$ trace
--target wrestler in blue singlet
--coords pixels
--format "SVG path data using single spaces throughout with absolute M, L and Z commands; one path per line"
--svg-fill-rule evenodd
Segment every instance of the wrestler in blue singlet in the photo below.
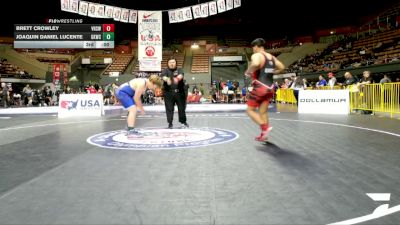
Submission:
M 129 82 L 127 82 L 123 84 L 116 90 L 116 96 L 125 109 L 128 109 L 136 105 L 134 100 L 133 98 L 135 94 L 135 90 L 130 86 Z M 146 86 L 146 83 L 145 84 Z

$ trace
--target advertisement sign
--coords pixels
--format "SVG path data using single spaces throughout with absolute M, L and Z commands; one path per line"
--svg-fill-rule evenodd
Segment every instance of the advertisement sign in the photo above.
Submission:
M 328 114 L 339 114 L 346 115 L 350 113 L 350 107 L 349 90 L 299 90 L 298 107 L 298 113 L 305 113 Z
M 60 72 L 61 68 L 61 64 L 53 64 L 53 83 L 55 86 L 59 86 L 60 84 L 60 76 L 61 70 Z
M 70 117 L 93 116 L 100 116 L 104 115 L 103 106 L 103 98 L 102 94 L 61 94 L 60 97 L 58 111 L 58 118 Z
M 161 62 L 159 68 L 143 68 L 142 65 L 148 65 L 147 60 L 152 62 L 157 61 L 162 61 L 162 11 L 139 11 L 138 14 L 138 60 L 141 62 L 139 68 L 140 71 L 161 71 Z M 158 65 L 154 63 L 150 64 Z
M 63 64 L 63 82 L 64 86 L 68 85 L 69 80 L 68 79 L 68 73 L 67 68 L 65 64 Z

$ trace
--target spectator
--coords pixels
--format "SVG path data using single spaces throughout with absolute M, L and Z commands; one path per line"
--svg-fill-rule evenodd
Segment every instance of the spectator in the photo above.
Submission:
M 345 72 L 344 76 L 345 78 L 345 79 L 344 83 L 338 84 L 346 87 L 347 87 L 347 86 L 355 84 L 358 82 L 357 78 L 356 78 L 349 72 Z
M 384 74 L 383 78 L 380 80 L 380 84 L 389 83 L 391 82 L 391 80 L 388 76 L 387 74 Z
M 365 88 L 365 84 L 366 85 L 373 83 L 373 79 L 372 79 L 370 71 L 367 70 L 363 72 L 363 77 L 357 84 L 358 88 L 360 91 L 360 98 L 361 96 L 361 92 L 363 97 L 364 95 L 364 101 L 363 108 L 371 108 L 368 101 L 366 100 L 368 93 L 368 89 Z M 372 111 L 370 110 L 362 110 L 361 112 L 364 114 L 372 114 Z M 365 92 L 367 93 L 364 93 Z
M 24 99 L 24 101 L 25 105 L 30 106 L 32 106 L 32 90 L 29 84 L 28 84 L 23 88 L 23 92 L 25 96 Z
M 9 107 L 9 89 L 5 82 L 1 83 L 1 87 L 2 89 L 1 91 L 2 101 L 4 108 L 5 108 Z
M 320 75 L 319 78 L 319 80 L 316 84 L 316 88 L 319 88 L 327 85 L 327 82 L 323 76 L 324 75 Z
M 299 92 L 300 90 L 304 90 L 304 85 L 305 87 L 304 80 L 302 79 L 298 76 L 297 76 L 294 81 L 291 87 L 289 88 L 293 89 L 293 93 L 295 97 L 297 106 L 298 104 L 298 98 Z
M 328 73 L 329 80 L 328 82 L 328 86 L 332 89 L 333 89 L 337 82 L 337 80 L 334 73 L 330 72 L 331 73 Z

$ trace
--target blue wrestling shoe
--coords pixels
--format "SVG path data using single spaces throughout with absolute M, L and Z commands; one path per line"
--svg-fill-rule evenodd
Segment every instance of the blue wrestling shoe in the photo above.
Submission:
M 130 129 L 132 130 L 128 130 L 127 133 L 127 138 L 130 139 L 143 138 L 143 135 L 140 133 L 139 132 L 137 129 Z

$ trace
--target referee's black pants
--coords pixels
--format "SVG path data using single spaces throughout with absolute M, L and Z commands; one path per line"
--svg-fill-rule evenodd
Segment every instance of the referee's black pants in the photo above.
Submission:
M 178 110 L 179 122 L 185 124 L 187 120 L 186 118 L 186 114 L 185 110 L 186 100 L 184 92 L 183 92 L 167 91 L 169 92 L 164 92 L 164 98 L 167 120 L 169 124 L 172 124 L 173 120 L 174 110 L 175 103 L 177 106 Z

